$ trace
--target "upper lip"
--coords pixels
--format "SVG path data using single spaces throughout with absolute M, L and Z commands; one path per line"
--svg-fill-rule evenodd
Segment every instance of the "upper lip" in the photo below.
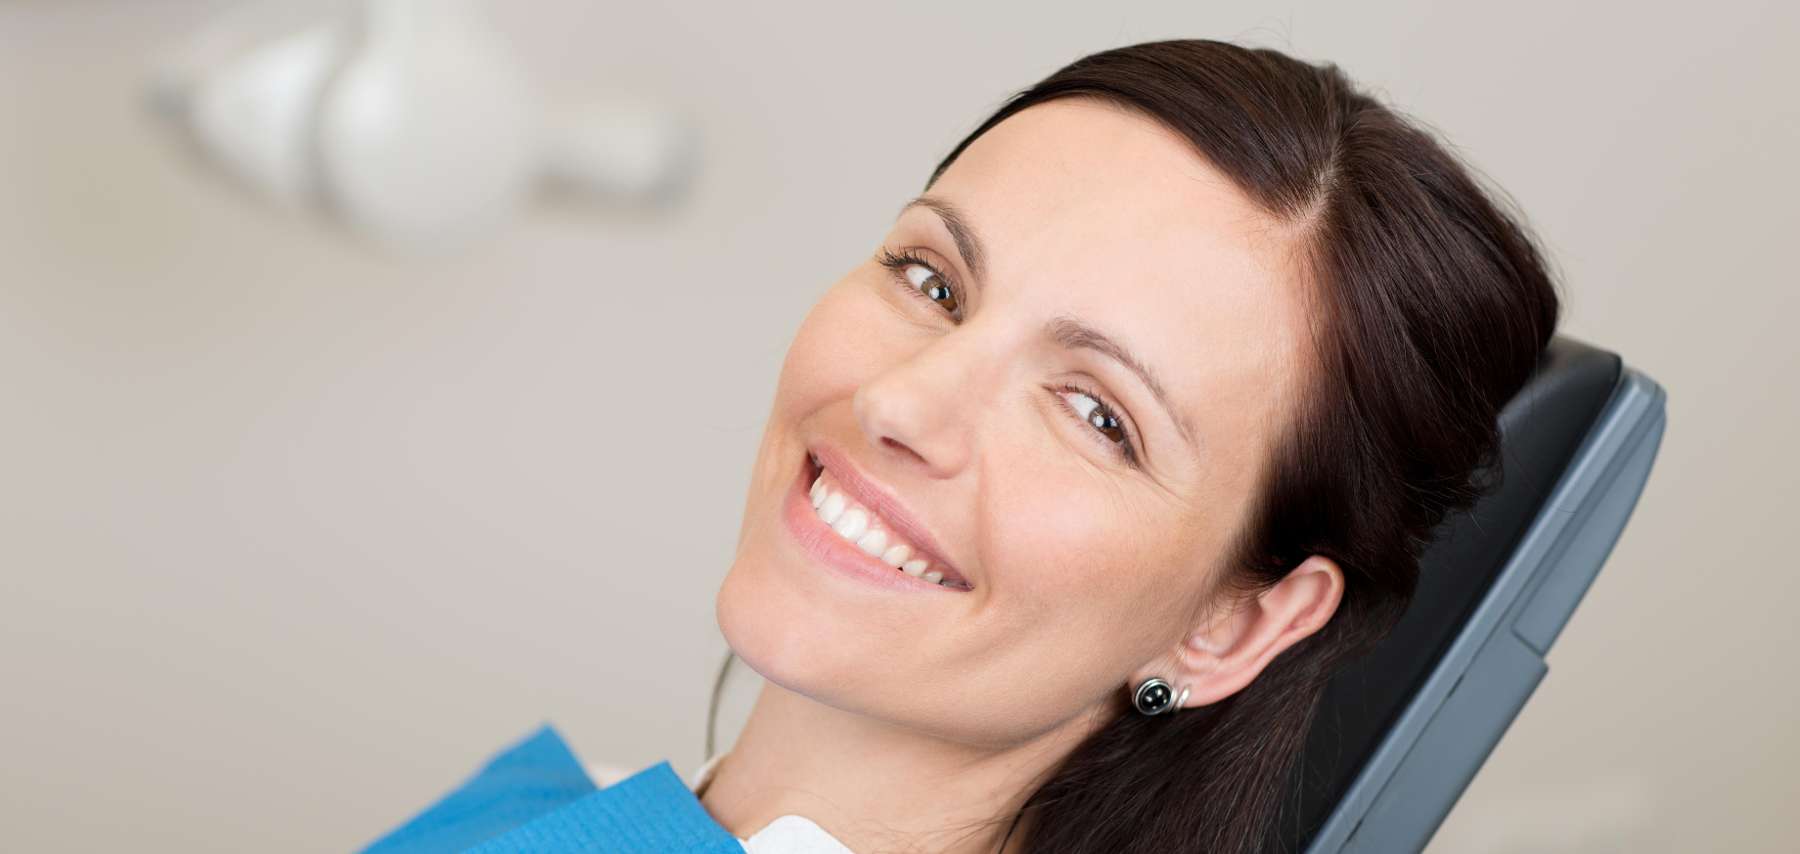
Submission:
M 871 511 L 933 564 L 931 568 L 943 571 L 945 576 L 959 579 L 973 589 L 973 584 L 944 557 L 944 549 L 893 490 L 866 474 L 851 461 L 849 457 L 831 445 L 820 443 L 808 444 L 808 452 L 818 460 L 822 467 L 831 471 L 834 479 L 851 497 Z

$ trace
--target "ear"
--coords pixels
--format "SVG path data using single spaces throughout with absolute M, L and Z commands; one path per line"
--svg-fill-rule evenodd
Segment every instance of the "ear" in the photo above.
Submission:
M 1345 582 L 1340 567 L 1330 559 L 1314 554 L 1290 571 L 1281 581 L 1259 594 L 1220 605 L 1203 622 L 1192 629 L 1174 653 L 1172 672 L 1147 669 L 1138 679 L 1159 674 L 1171 682 L 1178 697 L 1185 686 L 1189 692 L 1181 707 L 1196 707 L 1220 701 L 1247 686 L 1275 656 L 1325 625 L 1340 603 Z

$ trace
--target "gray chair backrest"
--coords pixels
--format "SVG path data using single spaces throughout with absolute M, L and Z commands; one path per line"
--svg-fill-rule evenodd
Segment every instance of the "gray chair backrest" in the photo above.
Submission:
M 1265 852 L 1420 852 L 1547 671 L 1545 656 L 1608 556 L 1640 495 L 1658 449 L 1666 420 L 1663 388 L 1612 353 L 1561 335 L 1554 337 L 1533 377 L 1500 414 L 1502 483 L 1468 512 L 1445 518 L 1424 554 L 1416 597 L 1394 631 L 1377 648 L 1336 675 L 1324 693 L 1279 821 Z

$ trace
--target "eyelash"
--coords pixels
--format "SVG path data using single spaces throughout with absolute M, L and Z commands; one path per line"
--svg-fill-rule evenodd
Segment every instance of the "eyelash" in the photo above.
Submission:
M 1085 425 L 1100 444 L 1132 468 L 1141 468 L 1136 434 L 1118 414 L 1121 410 L 1113 405 L 1108 398 L 1084 386 L 1071 382 L 1065 382 L 1057 386 L 1057 391 L 1078 393 L 1094 399 L 1098 405 L 1096 409 L 1116 419 L 1125 438 L 1123 443 L 1114 442 L 1059 397 L 1059 402 L 1070 415 Z M 962 289 L 933 265 L 909 250 L 892 251 L 884 247 L 880 252 L 878 262 L 893 273 L 893 280 L 901 290 L 940 310 L 945 308 L 912 283 L 905 273 L 907 267 L 915 265 L 928 269 L 950 290 L 960 310 L 965 303 Z

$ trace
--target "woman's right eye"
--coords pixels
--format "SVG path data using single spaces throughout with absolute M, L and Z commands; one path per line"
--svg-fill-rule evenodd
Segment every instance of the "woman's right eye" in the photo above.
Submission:
M 949 279 L 930 264 L 909 250 L 902 250 L 897 253 L 883 248 L 878 261 L 893 272 L 895 281 L 902 289 L 947 311 L 956 319 L 960 321 L 962 303 L 960 292 Z

